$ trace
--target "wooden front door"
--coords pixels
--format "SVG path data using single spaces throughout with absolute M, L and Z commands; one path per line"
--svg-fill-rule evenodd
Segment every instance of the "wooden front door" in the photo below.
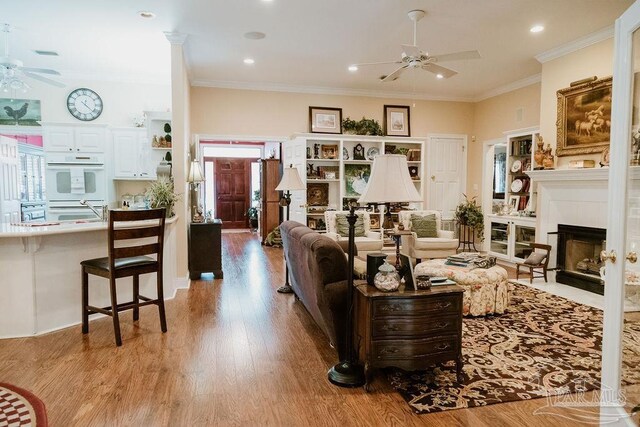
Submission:
M 217 218 L 221 219 L 223 223 L 223 228 L 248 228 L 249 224 L 246 214 L 250 206 L 250 183 L 251 163 L 254 159 L 215 158 L 215 197 L 216 205 L 215 210 Z

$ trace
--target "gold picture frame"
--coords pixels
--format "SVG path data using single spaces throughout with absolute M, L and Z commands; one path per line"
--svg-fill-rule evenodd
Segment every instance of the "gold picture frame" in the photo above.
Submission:
M 557 91 L 557 147 L 556 152 L 559 157 L 595 153 L 602 153 L 610 144 L 611 108 L 612 84 L 612 76 L 602 79 L 594 80 Z
M 326 145 L 326 144 L 321 146 L 321 158 L 324 159 L 337 159 L 338 157 L 338 145 Z

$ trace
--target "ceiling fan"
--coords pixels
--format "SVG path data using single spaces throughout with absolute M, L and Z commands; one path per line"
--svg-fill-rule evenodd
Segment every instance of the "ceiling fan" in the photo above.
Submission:
M 458 73 L 453 70 L 437 64 L 441 62 L 482 58 L 477 50 L 465 51 L 439 55 L 432 55 L 420 49 L 416 44 L 417 28 L 417 23 L 427 14 L 422 10 L 413 10 L 408 13 L 409 19 L 413 20 L 414 29 L 413 45 L 402 45 L 402 53 L 400 61 L 381 62 L 357 64 L 350 66 L 350 70 L 357 70 L 357 67 L 364 66 L 388 64 L 403 64 L 392 73 L 380 77 L 381 82 L 387 82 L 397 80 L 404 71 L 409 68 L 419 68 L 435 74 L 439 78 L 450 78 Z
M 24 67 L 22 61 L 16 58 L 10 57 L 9 40 L 9 35 L 11 32 L 11 25 L 4 23 L 1 31 L 5 33 L 5 43 L 4 56 L 0 56 L 0 90 L 7 92 L 10 90 L 21 90 L 25 91 L 29 89 L 29 85 L 21 79 L 22 76 L 33 79 L 58 87 L 65 87 L 64 84 L 41 75 L 44 74 L 59 76 L 60 73 L 51 69 Z

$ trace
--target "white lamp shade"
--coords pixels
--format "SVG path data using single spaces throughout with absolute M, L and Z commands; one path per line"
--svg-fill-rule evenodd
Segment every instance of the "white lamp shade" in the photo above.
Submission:
M 364 192 L 358 200 L 358 203 L 391 203 L 414 202 L 421 202 L 422 198 L 415 186 L 409 174 L 407 160 L 405 155 L 384 154 L 375 156 L 370 177 Z
M 204 176 L 199 160 L 192 160 L 190 168 L 187 178 L 187 182 L 192 183 L 199 183 L 205 181 Z
M 297 169 L 291 165 L 283 170 L 283 175 L 281 180 L 275 190 L 278 191 L 306 190 L 306 188 L 301 180 Z

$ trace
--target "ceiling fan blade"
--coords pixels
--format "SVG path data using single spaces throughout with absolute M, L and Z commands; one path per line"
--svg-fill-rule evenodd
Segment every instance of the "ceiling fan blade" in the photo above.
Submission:
M 434 63 L 428 63 L 430 64 L 423 65 L 422 68 L 423 69 L 432 73 L 437 74 L 441 74 L 444 78 L 448 78 L 458 74 L 457 72 L 448 68 L 438 65 Z
M 408 56 L 416 57 L 421 55 L 422 51 L 416 46 L 412 45 L 401 45 L 403 52 Z
M 430 57 L 436 62 L 441 62 L 462 60 L 473 59 L 480 59 L 481 57 L 477 50 L 470 51 L 463 51 L 452 53 L 440 55 L 434 55 Z
M 407 64 L 397 69 L 380 81 L 384 82 L 391 81 L 392 81 L 396 79 L 405 69 L 409 67 L 409 65 Z
M 352 64 L 358 67 L 363 66 L 377 65 L 390 64 L 400 64 L 403 62 L 401 61 L 392 61 L 388 62 L 380 62 L 368 63 Z
M 61 88 L 65 87 L 66 85 L 62 83 L 37 74 L 34 74 L 28 71 L 24 71 L 23 74 L 27 77 L 55 86 Z
M 60 76 L 61 74 L 57 71 L 50 69 L 38 68 L 24 67 L 20 67 L 21 72 L 22 71 L 35 73 L 39 73 Z

